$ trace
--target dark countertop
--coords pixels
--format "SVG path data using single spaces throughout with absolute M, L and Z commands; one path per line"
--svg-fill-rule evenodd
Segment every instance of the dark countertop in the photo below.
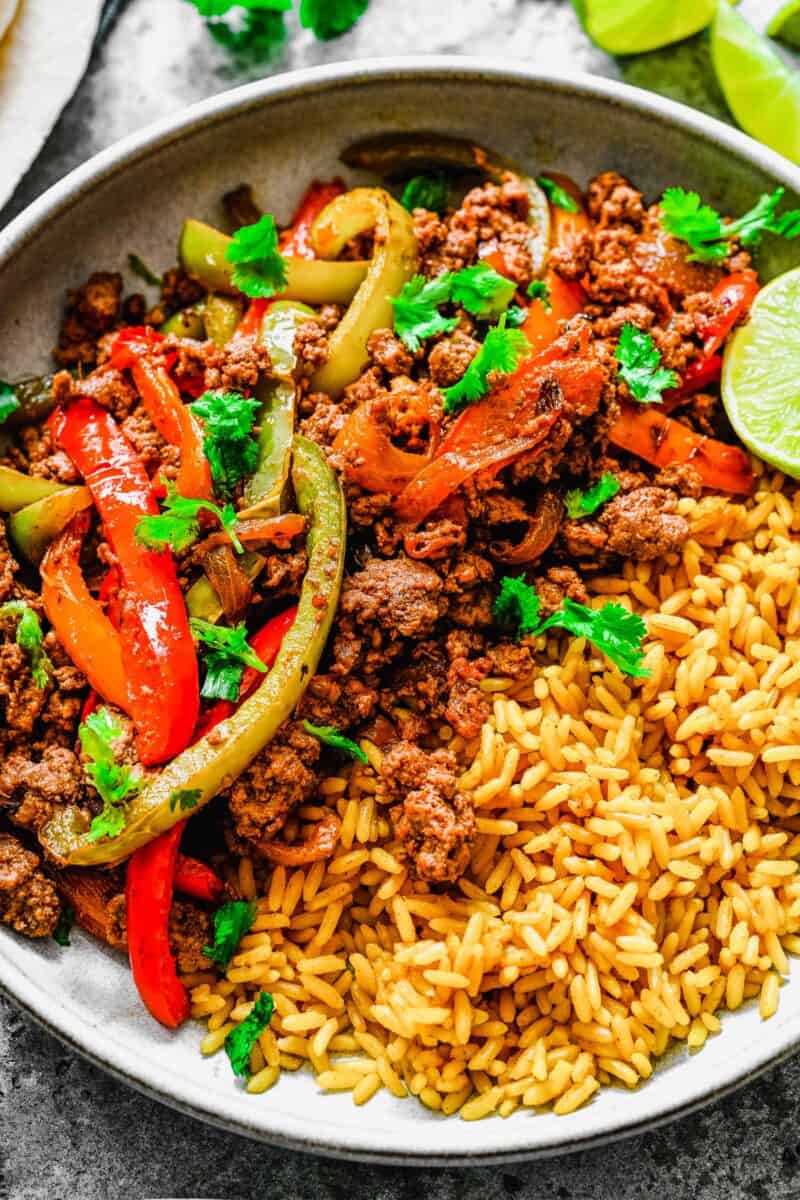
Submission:
M 800 1059 L 794 1059 L 720 1103 L 655 1132 L 579 1155 L 486 1169 L 413 1171 L 335 1162 L 277 1150 L 211 1129 L 133 1092 L 70 1052 L 5 1001 L 0 1000 L 0 1200 L 142 1200 L 146 1197 L 315 1200 L 410 1200 L 422 1195 L 440 1200 L 635 1200 L 656 1195 L 667 1200 L 789 1200 L 800 1197 Z M 223 52 L 213 45 L 182 0 L 126 0 L 123 12 L 95 54 L 88 74 L 34 166 L 0 216 L 0 227 L 69 169 L 124 134 L 169 111 L 263 73 L 233 69 Z M 618 68 L 583 38 L 567 0 L 373 0 L 368 17 L 348 37 L 324 46 L 298 34 L 276 70 L 379 53 L 468 52 L 522 56 L 551 70 L 585 69 L 618 75 Z M 716 110 L 719 102 L 696 69 L 703 48 L 689 47 L 683 53 L 680 88 L 667 81 L 665 89 Z M 644 81 L 652 70 L 643 60 L 624 69 L 632 82 Z M 762 0 L 745 0 L 744 9 L 757 14 Z

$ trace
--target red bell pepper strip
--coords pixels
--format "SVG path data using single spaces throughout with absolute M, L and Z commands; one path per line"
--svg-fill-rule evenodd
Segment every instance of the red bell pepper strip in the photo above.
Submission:
M 311 230 L 316 219 L 330 202 L 346 190 L 344 183 L 339 178 L 328 182 L 314 181 L 306 191 L 292 219 L 290 226 L 280 235 L 280 251 L 285 256 L 310 259 L 316 258 L 311 241 Z
M 706 321 L 703 328 L 704 341 L 703 346 L 704 354 L 708 356 L 720 349 L 731 330 L 746 316 L 759 290 L 758 274 L 750 268 L 726 276 L 715 286 L 711 294 L 713 299 L 721 306 L 719 314 Z
M 128 683 L 127 707 L 136 725 L 139 756 L 144 765 L 155 765 L 173 757 L 189 744 L 199 709 L 199 687 L 197 658 L 173 558 L 169 551 L 152 551 L 137 543 L 134 531 L 142 515 L 155 515 L 159 509 L 142 463 L 112 416 L 88 397 L 82 397 L 52 415 L 51 425 L 57 444 L 66 452 L 89 487 L 117 562 L 124 593 L 121 630 L 122 659 Z
M 580 282 L 566 280 L 549 266 L 545 271 L 544 280 L 547 287 L 549 307 L 541 300 L 536 299 L 531 302 L 522 329 L 535 352 L 552 343 L 559 335 L 561 322 L 573 318 L 584 310 L 586 302 L 586 294 Z M 591 229 L 580 189 L 569 177 L 550 173 L 548 177 L 552 179 L 575 200 L 579 210 L 572 212 L 554 205 L 550 204 L 551 238 L 551 248 L 566 249 L 578 238 Z
M 174 887 L 176 891 L 207 902 L 218 903 L 223 897 L 225 890 L 224 882 L 211 867 L 196 858 L 179 853 L 177 857 L 174 878 Z
M 186 822 L 182 821 L 134 853 L 128 862 L 126 884 L 126 914 L 129 957 L 134 981 L 145 1006 L 154 1018 L 169 1028 L 176 1028 L 189 1018 L 190 1012 L 188 995 L 178 976 L 169 941 L 169 921 L 179 844 Z
M 42 599 L 48 618 L 60 642 L 73 662 L 87 678 L 92 688 L 106 700 L 125 711 L 129 710 L 129 698 L 120 635 L 101 605 L 90 593 L 79 563 L 80 552 L 90 523 L 90 513 L 85 511 L 76 515 L 59 536 L 49 547 L 41 565 Z
M 723 361 L 721 355 L 715 353 L 695 360 L 688 366 L 681 376 L 680 384 L 675 388 L 669 389 L 663 393 L 662 404 L 662 411 L 668 411 L 690 395 L 703 390 L 716 384 L 721 378 Z
M 180 447 L 180 466 L 176 483 L 179 494 L 196 499 L 211 499 L 213 495 L 210 467 L 204 452 L 202 427 L 191 411 L 182 401 L 179 389 L 171 377 L 165 363 L 154 353 L 164 339 L 162 335 L 148 327 L 132 327 L 121 332 L 115 340 L 109 360 L 112 366 L 130 371 L 143 405 L 158 430 L 168 443 Z
M 609 440 L 618 447 L 636 455 L 657 468 L 665 468 L 678 463 L 688 463 L 698 471 L 706 487 L 726 492 L 747 494 L 752 490 L 754 479 L 747 455 L 742 449 L 699 434 L 680 422 L 665 415 L 651 406 L 636 409 L 626 404 L 609 434 Z

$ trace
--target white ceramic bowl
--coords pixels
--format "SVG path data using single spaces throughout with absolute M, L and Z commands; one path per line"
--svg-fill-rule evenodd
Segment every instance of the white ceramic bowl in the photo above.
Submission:
M 121 269 L 130 250 L 157 265 L 173 262 L 176 237 L 185 214 L 218 220 L 220 194 L 246 179 L 269 208 L 285 219 L 308 179 L 342 172 L 339 151 L 356 137 L 388 130 L 434 129 L 489 144 L 534 168 L 556 167 L 582 180 L 612 167 L 630 175 L 651 197 L 671 183 L 694 188 L 724 211 L 741 212 L 764 190 L 782 182 L 790 193 L 800 191 L 800 170 L 735 131 L 682 106 L 600 78 L 558 79 L 504 63 L 458 58 L 421 58 L 336 65 L 266 80 L 217 97 L 121 142 L 67 177 L 0 233 L 0 377 L 12 378 L 46 366 L 55 337 L 64 289 L 97 268 Z M 800 985 L 784 986 L 777 1016 L 763 1024 L 754 1005 L 725 1018 L 722 1031 L 699 1054 L 674 1053 L 640 1090 L 605 1089 L 586 1107 L 567 1117 L 526 1113 L 471 1124 L 435 1117 L 414 1100 L 398 1101 L 383 1093 L 361 1109 L 346 1095 L 323 1095 L 307 1073 L 287 1074 L 270 1093 L 252 1098 L 234 1080 L 224 1055 L 208 1061 L 199 1056 L 200 1026 L 188 1026 L 175 1037 L 152 1022 L 139 1003 L 125 962 L 78 932 L 69 951 L 26 942 L 0 929 L 0 987 L 59 1038 L 129 1083 L 184 1111 L 242 1134 L 303 1150 L 410 1164 L 483 1162 L 564 1152 L 636 1131 L 714 1099 L 793 1051 L 800 1043 Z M 798 250 L 776 241 L 762 266 L 768 275 L 797 263 Z

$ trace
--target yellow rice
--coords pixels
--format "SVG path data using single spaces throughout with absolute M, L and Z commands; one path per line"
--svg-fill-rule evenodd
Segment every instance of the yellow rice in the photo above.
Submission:
M 678 1041 L 696 1050 L 721 1027 L 716 1013 L 755 1000 L 764 1019 L 774 1015 L 790 955 L 800 944 L 800 594 L 800 492 L 791 495 L 781 475 L 761 475 L 756 496 L 745 504 L 714 497 L 680 502 L 693 532 L 681 555 L 656 563 L 626 563 L 621 575 L 592 581 L 593 604 L 613 599 L 643 614 L 647 622 L 646 681 L 628 680 L 583 641 L 555 635 L 542 644 L 535 675 L 521 684 L 486 680 L 493 713 L 475 744 L 441 731 L 466 768 L 461 785 L 475 800 L 479 828 L 468 872 L 445 896 L 408 877 L 379 788 L 380 749 L 365 742 L 370 762 L 321 783 L 319 804 L 333 804 L 342 819 L 340 845 L 331 861 L 293 872 L 243 861 L 229 879 L 244 896 L 258 895 L 258 919 L 219 982 L 198 981 L 191 992 L 194 1015 L 208 1022 L 202 1052 L 214 1054 L 263 988 L 275 997 L 276 1013 L 253 1053 L 248 1091 L 265 1092 L 287 1070 L 310 1064 L 324 1090 L 349 1092 L 359 1105 L 383 1088 L 399 1098 L 411 1093 L 430 1109 L 471 1119 L 545 1106 L 565 1115 L 589 1101 L 603 1084 L 633 1087 L 649 1077 L 659 1056 Z

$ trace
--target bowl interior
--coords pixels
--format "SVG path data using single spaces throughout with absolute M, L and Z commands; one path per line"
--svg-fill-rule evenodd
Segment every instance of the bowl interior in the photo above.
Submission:
M 495 147 L 535 171 L 556 167 L 584 183 L 593 173 L 612 168 L 630 176 L 650 198 L 672 183 L 694 188 L 723 211 L 740 212 L 779 180 L 794 199 L 800 172 L 731 130 L 655 98 L 599 80 L 560 82 L 494 66 L 424 61 L 326 69 L 254 85 L 199 108 L 197 113 L 111 154 L 59 187 L 0 236 L 0 377 L 11 379 L 46 367 L 55 338 L 64 289 L 81 282 L 92 269 L 123 270 L 130 251 L 160 269 L 174 262 L 176 238 L 185 215 L 221 221 L 220 194 L 247 180 L 264 206 L 285 220 L 309 179 L 340 174 L 357 181 L 339 162 L 339 151 L 353 139 L 379 131 L 429 129 L 466 137 Z M 25 943 L 0 929 L 0 985 L 63 1038 L 134 1084 L 199 1116 L 251 1135 L 323 1152 L 429 1162 L 557 1152 L 638 1128 L 729 1089 L 800 1042 L 800 989 L 784 987 L 778 1016 L 763 1025 L 752 1005 L 725 1020 L 722 1032 L 698 1055 L 675 1053 L 638 1092 L 607 1088 L 590 1106 L 566 1118 L 527 1114 L 470 1125 L 438 1119 L 416 1103 L 381 1095 L 361 1110 L 346 1096 L 324 1096 L 306 1074 L 287 1075 L 264 1096 L 248 1097 L 234 1081 L 226 1061 L 199 1057 L 200 1027 L 189 1027 L 173 1038 L 143 1013 L 124 962 L 78 933 L 69 953 Z M 799 261 L 793 245 L 773 240 L 761 256 L 763 273 L 771 275 Z

